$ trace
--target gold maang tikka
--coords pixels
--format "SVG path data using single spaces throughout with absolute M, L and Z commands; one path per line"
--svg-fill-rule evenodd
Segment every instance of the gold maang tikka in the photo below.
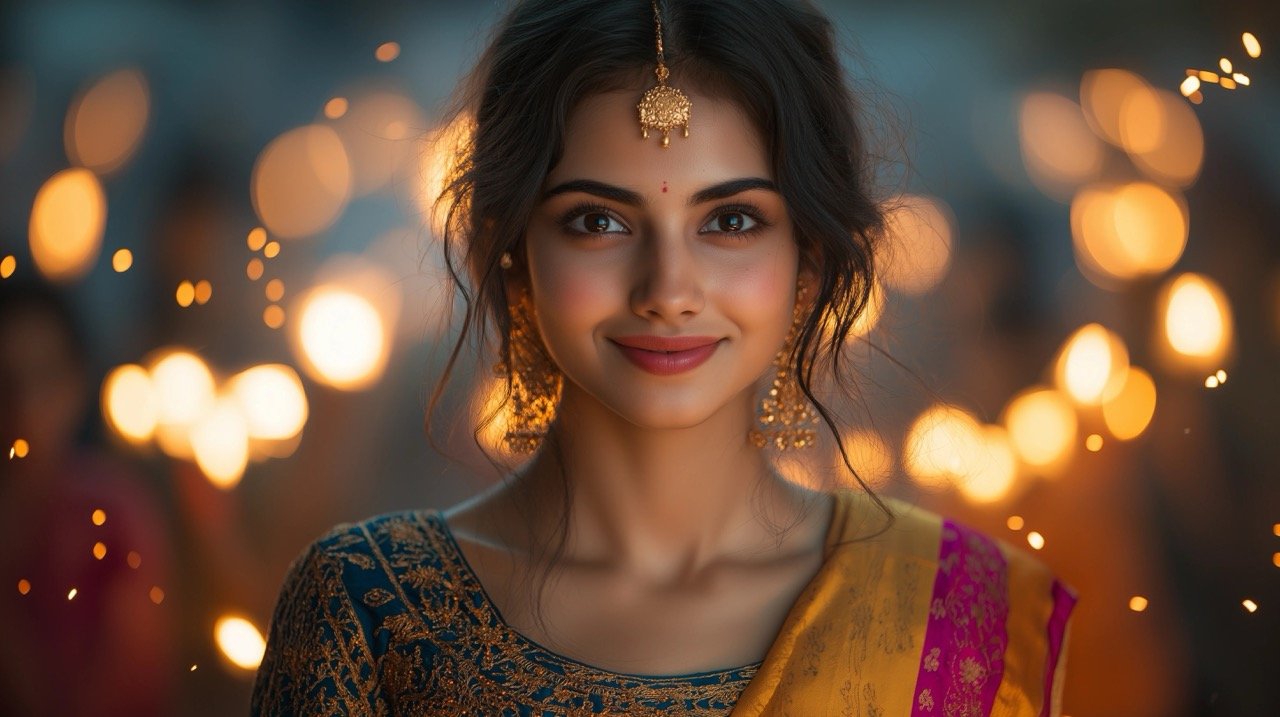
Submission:
M 546 352 L 534 323 L 531 299 L 526 291 L 514 305 L 509 306 L 511 321 L 504 360 L 493 366 L 494 375 L 507 379 L 509 388 L 508 420 L 503 440 L 508 450 L 516 454 L 529 454 L 537 449 L 554 420 L 561 392 L 563 376 Z
M 670 73 L 665 63 L 661 18 L 656 0 L 653 4 L 656 32 L 657 65 L 655 69 L 657 85 L 646 91 L 637 106 L 643 138 L 647 139 L 650 128 L 662 132 L 661 147 L 669 147 L 669 131 L 682 125 L 684 137 L 689 137 L 689 124 L 691 113 L 691 102 L 683 92 L 665 84 Z
M 803 299 L 805 288 L 801 283 L 797 288 L 797 297 L 792 324 L 783 345 L 774 360 L 775 376 L 761 404 L 757 421 L 760 426 L 749 431 L 749 439 L 755 447 L 763 448 L 771 444 L 778 450 L 801 449 L 814 445 L 816 439 L 815 425 L 817 421 L 816 411 L 803 392 L 790 364 L 790 358 L 802 327 L 805 314 Z

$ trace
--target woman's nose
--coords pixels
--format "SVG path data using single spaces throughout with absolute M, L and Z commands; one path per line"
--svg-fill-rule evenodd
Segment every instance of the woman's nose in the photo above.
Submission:
M 688 245 L 673 231 L 644 242 L 638 262 L 636 283 L 630 296 L 633 312 L 645 319 L 662 321 L 675 325 L 683 322 L 701 312 L 705 301 L 696 259 Z

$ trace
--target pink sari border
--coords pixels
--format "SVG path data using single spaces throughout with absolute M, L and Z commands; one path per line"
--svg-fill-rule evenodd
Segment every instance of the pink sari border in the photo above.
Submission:
M 943 521 L 938 563 L 912 713 L 913 717 L 927 717 L 933 715 L 988 715 L 1003 676 L 1003 658 L 1008 640 L 1006 624 L 1009 609 L 1007 564 L 996 543 L 986 536 L 950 521 Z
M 1068 619 L 1077 601 L 1077 597 L 1061 582 L 1055 580 L 1052 589 L 1053 608 L 1047 627 L 1048 650 L 1044 680 L 1044 701 L 1040 717 L 1050 717 L 1052 701 L 1052 691 L 1063 644 Z

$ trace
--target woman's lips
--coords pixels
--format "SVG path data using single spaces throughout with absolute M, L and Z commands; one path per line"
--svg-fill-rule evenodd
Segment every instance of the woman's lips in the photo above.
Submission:
M 719 338 L 707 336 L 663 337 L 646 335 L 617 337 L 610 339 L 619 349 L 623 355 L 644 371 L 657 375 L 673 375 L 692 370 L 709 359 L 719 346 Z

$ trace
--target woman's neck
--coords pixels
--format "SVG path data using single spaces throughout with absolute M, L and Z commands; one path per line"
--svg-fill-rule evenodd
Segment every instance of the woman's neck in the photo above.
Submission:
M 678 581 L 717 561 L 735 555 L 747 560 L 753 554 L 777 547 L 774 531 L 802 517 L 803 492 L 776 476 L 761 451 L 748 443 L 746 435 L 755 400 L 749 390 L 695 427 L 656 430 L 639 428 L 586 396 L 566 394 L 553 436 L 520 478 L 525 496 L 533 494 L 546 509 L 533 512 L 548 523 L 559 513 L 562 479 L 571 487 L 571 506 L 564 560 L 625 571 L 656 582 Z M 774 525 L 774 530 L 759 521 L 761 513 Z

